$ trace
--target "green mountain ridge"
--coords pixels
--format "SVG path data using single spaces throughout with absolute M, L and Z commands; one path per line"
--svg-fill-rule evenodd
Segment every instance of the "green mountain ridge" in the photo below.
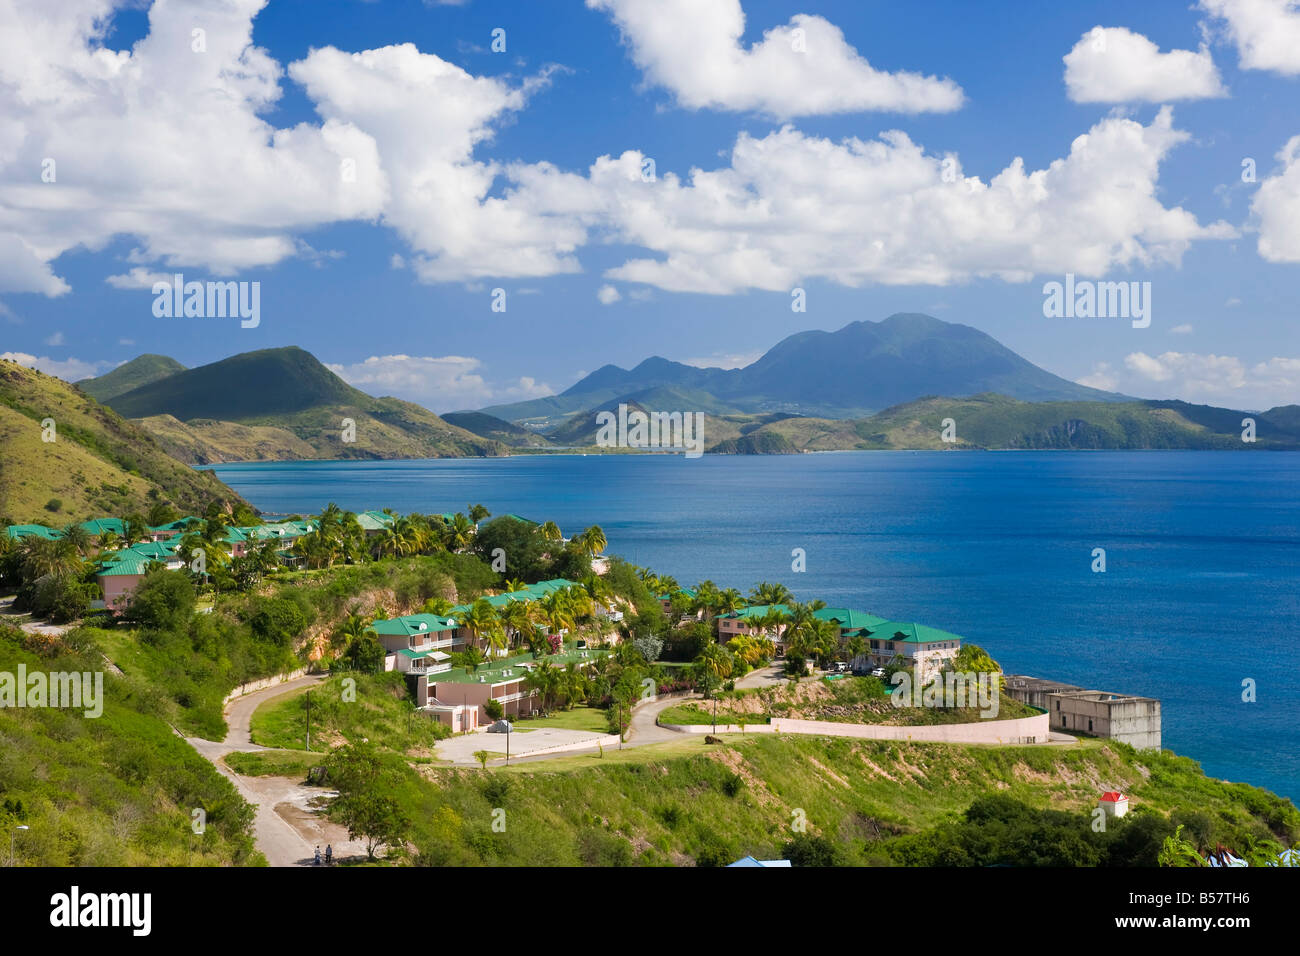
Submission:
M 302 458 L 355 459 L 496 456 L 508 453 L 505 445 L 453 425 L 419 405 L 391 397 L 375 398 L 349 385 L 309 353 L 295 346 L 241 353 L 213 363 L 173 373 L 117 395 L 108 402 L 119 413 L 156 432 L 164 447 L 189 462 L 298 459 Z

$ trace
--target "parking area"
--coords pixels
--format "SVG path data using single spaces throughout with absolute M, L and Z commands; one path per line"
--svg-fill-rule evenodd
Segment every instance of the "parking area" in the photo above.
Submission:
M 608 736 L 591 732 L 558 728 L 539 728 L 509 734 L 509 748 L 511 757 L 521 757 L 533 752 L 563 746 L 576 746 L 585 744 L 594 747 Z M 474 755 L 475 751 L 485 750 L 501 756 L 506 755 L 507 735 L 480 730 L 470 734 L 458 736 L 439 742 L 436 747 L 436 753 L 440 758 L 459 764 L 477 764 L 478 760 Z

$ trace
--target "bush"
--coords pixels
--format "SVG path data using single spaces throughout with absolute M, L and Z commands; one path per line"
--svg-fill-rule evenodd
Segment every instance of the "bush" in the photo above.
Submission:
M 126 619 L 148 629 L 163 630 L 181 630 L 189 621 L 193 614 L 195 603 L 195 595 L 193 583 L 188 575 L 170 571 L 160 566 L 156 566 L 149 569 L 137 587 L 125 613 Z
M 51 498 L 44 506 L 45 510 L 52 512 L 57 512 L 61 510 L 63 503 L 59 498 Z

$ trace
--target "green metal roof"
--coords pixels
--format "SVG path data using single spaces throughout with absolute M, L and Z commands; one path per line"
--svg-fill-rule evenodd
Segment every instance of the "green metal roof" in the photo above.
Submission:
M 743 608 L 719 616 L 725 618 L 745 618 L 762 617 L 772 610 L 785 614 L 790 614 L 790 608 L 784 604 L 774 605 L 756 605 Z
M 107 532 L 121 536 L 125 534 L 125 521 L 120 518 L 95 518 L 80 523 L 80 527 L 93 536 L 99 536 Z
M 377 634 L 407 636 L 451 630 L 458 626 L 454 617 L 429 614 L 417 614 L 387 620 L 377 621 L 372 625 Z
M 367 511 L 356 514 L 356 519 L 364 531 L 376 531 L 384 529 L 394 524 L 396 520 L 395 516 L 378 511 Z
M 18 539 L 34 536 L 43 538 L 47 540 L 56 540 L 62 537 L 61 532 L 43 525 L 33 524 L 7 526 L 6 531 L 9 538 Z
M 607 649 L 577 649 L 575 642 L 570 642 L 560 654 L 550 655 L 537 660 L 527 653 L 493 661 L 489 664 L 481 665 L 473 674 L 462 668 L 456 668 L 430 676 L 429 683 L 481 683 L 490 685 L 524 679 L 528 673 L 525 664 L 537 664 L 545 661 L 560 669 L 573 662 L 590 662 L 608 654 Z M 508 668 L 513 672 L 509 677 L 502 673 Z
M 925 625 L 891 621 L 885 621 L 870 630 L 869 637 L 874 640 L 882 640 L 907 643 L 921 644 L 951 641 L 961 642 L 962 638 L 958 635 Z
M 857 630 L 865 629 L 870 630 L 886 623 L 886 619 L 866 612 L 845 608 L 824 608 L 814 612 L 814 617 L 819 619 L 838 622 L 841 628 Z

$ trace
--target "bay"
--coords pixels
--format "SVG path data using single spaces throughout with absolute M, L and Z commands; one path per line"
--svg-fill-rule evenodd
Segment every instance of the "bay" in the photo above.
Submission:
M 1199 761 L 1211 776 L 1248 782 L 1300 800 L 1300 691 L 1294 678 L 1300 632 L 1300 455 L 1245 452 L 853 452 L 790 456 L 569 455 L 369 462 L 273 462 L 213 466 L 218 476 L 264 512 L 314 513 L 332 501 L 349 510 L 457 511 L 480 501 L 492 511 L 557 522 L 567 535 L 598 523 L 609 537 L 609 551 L 690 585 L 703 578 L 746 591 L 760 580 L 783 581 L 802 600 L 814 599 L 944 628 L 984 647 L 1009 671 L 1059 679 L 1093 688 L 1161 698 L 1164 746 Z M 1106 572 L 1092 571 L 1096 548 L 1105 549 Z M 791 571 L 795 548 L 806 554 L 806 571 Z M 1256 702 L 1243 701 L 1244 681 L 1254 681 Z

